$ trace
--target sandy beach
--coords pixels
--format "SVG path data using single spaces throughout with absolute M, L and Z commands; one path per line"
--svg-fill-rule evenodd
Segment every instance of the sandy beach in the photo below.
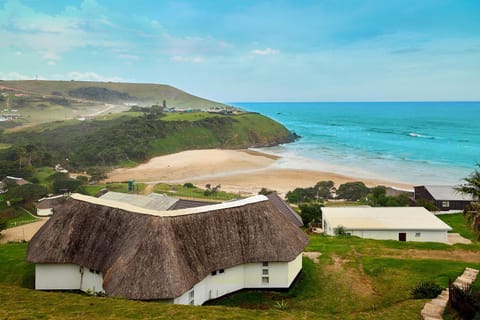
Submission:
M 151 184 L 163 182 L 168 183 L 180 183 L 191 182 L 202 187 L 208 183 L 214 185 L 221 184 L 222 190 L 247 194 L 256 194 L 263 187 L 275 190 L 282 194 L 297 187 L 306 187 L 313 186 L 316 182 L 324 180 L 333 180 L 338 188 L 340 184 L 350 181 L 363 181 L 367 186 L 383 185 L 406 189 L 411 189 L 412 185 L 374 179 L 351 177 L 331 172 L 282 168 L 276 166 L 280 158 L 272 155 L 250 150 L 229 150 L 211 149 L 209 150 L 192 150 L 154 158 L 145 163 L 133 168 L 122 168 L 116 169 L 108 174 L 107 182 L 126 181 L 130 179 Z

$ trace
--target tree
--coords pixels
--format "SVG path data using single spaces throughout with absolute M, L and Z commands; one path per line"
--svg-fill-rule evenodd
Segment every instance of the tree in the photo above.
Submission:
M 474 170 L 474 172 L 468 177 L 464 178 L 464 181 L 467 183 L 457 187 L 456 190 L 462 193 L 471 195 L 476 201 L 480 200 L 480 171 L 476 170 Z M 480 168 L 480 164 L 476 164 L 478 165 L 476 166 Z
M 462 193 L 466 194 L 471 195 L 474 200 L 471 204 L 464 209 L 464 214 L 468 224 L 470 224 L 470 226 L 478 235 L 478 239 L 480 239 L 480 172 L 476 169 L 471 175 L 463 179 L 466 183 L 462 185 L 457 187 L 456 190 Z M 480 163 L 476 166 L 480 168 Z
M 309 203 L 307 204 L 300 204 L 299 207 L 300 211 L 301 209 L 300 215 L 304 224 L 304 225 L 308 225 L 310 223 L 317 223 L 321 224 L 322 222 L 322 208 L 321 210 L 322 204 L 320 203 Z
M 340 185 L 339 189 L 337 191 L 337 197 L 341 199 L 344 199 L 353 201 L 357 201 L 367 196 L 370 190 L 365 185 L 363 182 L 358 181 L 356 182 L 350 182 Z
M 47 194 L 47 190 L 44 186 L 33 184 L 25 184 L 21 185 L 9 188 L 9 190 L 6 194 L 6 199 L 10 201 L 11 204 L 15 203 L 24 202 L 24 203 L 28 202 L 32 202 L 39 199 Z
M 334 186 L 334 182 L 330 180 L 328 181 L 323 181 L 317 182 L 317 183 L 314 187 L 315 191 L 316 189 L 316 194 L 317 198 L 324 199 L 328 199 L 332 197 L 331 195 L 331 191 Z
M 265 195 L 265 196 L 273 193 L 277 193 L 275 192 L 277 191 L 269 189 L 264 187 L 262 187 L 258 194 L 261 195 Z
M 316 196 L 316 191 L 314 188 L 310 187 L 311 188 L 297 188 L 292 191 L 287 192 L 286 197 L 287 201 L 291 203 L 295 203 L 306 202 L 314 200 Z

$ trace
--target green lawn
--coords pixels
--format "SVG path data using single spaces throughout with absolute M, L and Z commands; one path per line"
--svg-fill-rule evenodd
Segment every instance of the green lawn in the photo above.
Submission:
M 33 266 L 25 261 L 26 244 L 0 244 L 0 298 L 9 308 L 0 309 L 0 318 L 16 319 L 33 317 L 58 318 L 133 318 L 137 319 L 154 316 L 160 319 L 173 317 L 195 319 L 306 319 L 310 318 L 331 319 L 418 319 L 420 311 L 426 300 L 414 300 L 410 298 L 410 289 L 420 281 L 431 280 L 445 287 L 449 277 L 454 278 L 461 274 L 466 266 L 480 268 L 480 263 L 466 263 L 461 261 L 426 259 L 419 258 L 409 259 L 382 257 L 381 250 L 374 255 L 369 254 L 372 243 L 381 249 L 389 249 L 388 243 L 381 241 L 365 240 L 352 237 L 343 237 L 337 238 L 317 235 L 313 235 L 307 250 L 323 250 L 318 265 L 304 257 L 303 264 L 303 272 L 295 286 L 287 292 L 263 291 L 242 291 L 213 302 L 203 307 L 175 306 L 152 302 L 148 303 L 112 298 L 96 298 L 77 293 L 41 292 L 30 290 L 33 286 Z M 406 248 L 417 248 L 414 244 L 407 243 Z M 278 306 L 281 302 L 287 310 L 280 310 Z
M 11 219 L 7 220 L 6 224 L 7 228 L 15 227 L 21 225 L 37 221 L 39 219 L 30 214 L 29 212 L 22 208 L 16 208 L 16 213 L 17 213 L 16 217 Z
M 128 183 L 124 182 L 121 182 L 117 183 L 111 183 L 103 184 L 87 185 L 85 186 L 85 190 L 87 195 L 94 196 L 100 191 L 105 188 L 106 188 L 111 191 L 117 192 L 128 193 Z M 141 193 L 145 190 L 146 186 L 146 184 L 140 183 L 135 183 L 135 192 L 137 193 Z
M 471 240 L 475 243 L 479 243 L 478 239 L 477 241 L 477 237 L 474 233 L 473 230 L 466 225 L 465 219 L 462 213 L 457 213 L 459 214 L 454 214 L 438 215 L 437 217 L 453 228 L 452 232 L 458 233 L 462 236 L 466 238 Z
M 166 113 L 165 116 L 161 118 L 164 121 L 195 121 L 211 117 L 218 116 L 216 117 L 221 117 L 221 115 L 213 115 L 206 112 L 175 112 L 173 113 L 169 112 L 171 113 Z
M 427 300 L 415 300 L 410 297 L 411 288 L 422 281 L 431 280 L 443 287 L 447 286 L 449 278 L 454 279 L 462 273 L 465 267 L 480 268 L 480 261 L 469 263 L 450 255 L 451 252 L 459 253 L 466 258 L 479 250 L 477 244 L 448 246 L 443 244 L 368 240 L 355 237 L 332 237 L 320 235 L 311 235 L 307 251 L 318 251 L 322 253 L 317 264 L 306 258 L 303 259 L 303 271 L 296 283 L 288 292 L 250 290 L 242 291 L 214 301 L 203 307 L 168 305 L 155 302 L 142 302 L 111 298 L 90 297 L 83 294 L 56 292 L 40 292 L 32 290 L 34 281 L 34 267 L 25 261 L 27 244 L 10 244 L 0 245 L 0 298 L 4 307 L 0 307 L 0 318 L 17 319 L 35 318 L 74 319 L 88 318 L 99 319 L 153 318 L 160 319 L 330 319 L 393 319 L 420 319 L 420 311 Z M 461 216 L 448 216 L 456 232 L 462 229 Z M 404 252 L 412 252 L 413 256 L 405 257 Z M 480 280 L 473 286 L 480 289 Z
M 213 194 L 205 195 L 205 189 L 196 186 L 193 188 L 189 188 L 182 185 L 173 185 L 164 183 L 160 183 L 155 185 L 154 192 L 159 193 L 163 193 L 172 196 L 176 197 L 195 198 L 211 200 L 217 200 L 222 201 L 236 199 L 241 197 L 238 194 L 225 192 L 220 190 Z

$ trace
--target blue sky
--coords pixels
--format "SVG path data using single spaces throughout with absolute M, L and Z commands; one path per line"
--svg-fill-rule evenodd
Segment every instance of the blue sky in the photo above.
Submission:
M 0 79 L 25 79 L 86 80 L 161 83 L 175 86 L 192 93 L 219 101 L 351 101 L 480 100 L 480 1 L 444 0 L 380 0 L 254 1 L 226 0 L 156 1 L 88 0 L 83 1 L 23 0 L 0 0 Z

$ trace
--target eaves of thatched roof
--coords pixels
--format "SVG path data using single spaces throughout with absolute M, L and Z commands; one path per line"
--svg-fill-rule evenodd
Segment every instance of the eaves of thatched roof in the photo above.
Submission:
M 304 249 L 309 239 L 264 196 L 258 196 L 238 201 L 189 209 L 159 212 L 75 194 L 65 202 L 30 241 L 26 260 L 35 263 L 55 263 L 62 264 L 73 263 L 101 271 L 104 276 L 103 287 L 109 295 L 143 300 L 170 299 L 181 295 L 213 271 L 247 263 L 267 261 L 291 261 Z

